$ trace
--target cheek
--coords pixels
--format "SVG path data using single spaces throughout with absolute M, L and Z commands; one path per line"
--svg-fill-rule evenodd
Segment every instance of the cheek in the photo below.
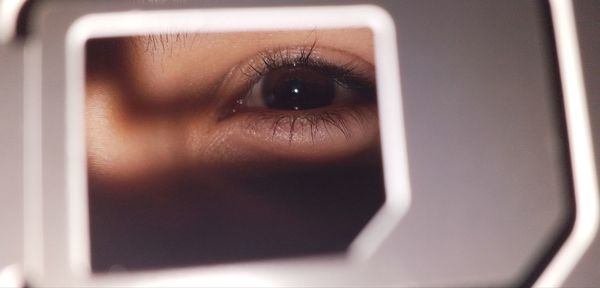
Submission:
M 127 102 L 127 93 L 115 81 L 92 80 L 87 82 L 86 90 L 86 143 L 89 177 L 96 181 L 118 184 L 137 185 L 152 177 L 156 180 L 170 178 L 175 174 L 179 174 L 187 169 L 212 169 L 216 167 L 230 167 L 238 163 L 251 161 L 253 153 L 230 141 L 233 130 L 216 127 L 217 120 L 214 113 L 210 113 L 209 108 L 197 110 L 189 109 L 182 111 L 151 113 L 136 111 L 135 103 Z M 147 189 L 130 189 L 134 194 Z

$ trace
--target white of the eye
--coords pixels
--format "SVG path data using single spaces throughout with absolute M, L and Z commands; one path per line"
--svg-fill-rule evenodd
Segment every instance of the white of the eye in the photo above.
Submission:
M 264 97 L 262 97 L 263 90 L 263 86 L 264 78 L 262 78 L 251 87 L 249 92 L 246 96 L 243 102 L 245 102 L 243 104 L 248 107 L 266 107 L 266 104 L 264 100 Z

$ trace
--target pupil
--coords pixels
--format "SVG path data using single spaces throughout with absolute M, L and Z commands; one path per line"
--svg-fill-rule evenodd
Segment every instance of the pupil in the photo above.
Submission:
M 312 109 L 327 106 L 331 104 L 335 96 L 335 83 L 333 79 L 324 73 L 305 68 L 298 68 L 292 69 L 286 68 L 282 68 L 270 72 L 265 76 L 263 84 L 263 98 L 265 103 L 268 108 L 285 110 L 295 110 Z
M 303 81 L 298 79 L 292 79 L 288 81 L 289 85 L 289 92 L 291 97 L 301 97 L 302 92 L 304 92 L 303 83 Z

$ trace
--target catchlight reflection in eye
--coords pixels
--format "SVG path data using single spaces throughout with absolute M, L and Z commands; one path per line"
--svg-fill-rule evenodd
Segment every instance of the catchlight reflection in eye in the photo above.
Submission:
M 90 40 L 86 47 L 86 119 L 92 265 L 94 271 L 105 272 L 114 264 L 130 270 L 241 261 L 344 251 L 382 204 L 384 196 L 379 138 L 372 35 L 368 28 L 322 30 L 152 35 Z
M 311 46 L 284 50 L 271 50 L 259 54 L 260 62 L 253 58 L 249 63 L 245 63 L 244 72 L 252 82 L 256 82 L 246 97 L 237 102 L 249 106 L 286 110 L 300 110 L 320 108 L 335 104 L 354 104 L 360 101 L 374 103 L 375 98 L 373 66 L 354 55 L 343 55 L 345 59 L 335 59 L 343 63 L 329 62 L 319 49 L 315 50 L 316 42 Z

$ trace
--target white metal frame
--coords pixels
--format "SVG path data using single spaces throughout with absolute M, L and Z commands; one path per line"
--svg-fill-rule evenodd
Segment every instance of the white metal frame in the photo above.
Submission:
M 568 0 L 550 0 L 551 10 L 558 57 L 565 109 L 574 183 L 576 212 L 574 225 L 572 231 L 563 245 L 533 286 L 540 287 L 555 287 L 563 285 L 565 281 L 590 246 L 598 231 L 599 221 L 599 196 L 597 175 L 593 147 L 590 120 L 582 69 L 581 60 L 572 1 Z
M 19 13 L 24 4 L 25 4 L 26 0 L 0 0 L 0 43 L 4 42 L 7 43 L 14 38 L 16 32 Z
M 368 258 L 407 211 L 410 205 L 410 190 L 407 159 L 395 30 L 393 20 L 384 10 L 370 5 L 359 6 L 201 9 L 195 10 L 137 11 L 86 15 L 74 22 L 67 34 L 66 50 L 67 72 L 66 134 L 68 201 L 63 205 L 68 211 L 68 253 L 70 278 L 64 282 L 76 285 L 83 283 L 107 284 L 132 283 L 139 285 L 198 286 L 256 286 L 277 285 L 260 275 L 230 266 L 203 273 L 208 268 L 187 268 L 155 273 L 144 273 L 133 282 L 128 280 L 133 274 L 107 276 L 111 280 L 95 282 L 90 270 L 87 199 L 84 110 L 84 46 L 87 39 L 167 32 L 175 30 L 194 32 L 256 30 L 307 29 L 353 27 L 370 27 L 374 33 L 379 110 L 387 202 L 355 241 L 343 263 Z M 589 117 L 573 11 L 572 0 L 550 0 L 559 60 L 575 189 L 576 217 L 572 233 L 534 285 L 540 287 L 562 285 L 591 244 L 598 231 L 599 221 L 599 199 Z M 44 201 L 40 185 L 41 171 L 41 94 L 39 83 L 41 76 L 35 65 L 26 65 L 25 105 L 25 165 L 26 229 L 26 270 L 44 271 L 43 216 Z M 40 43 L 29 43 L 26 53 L 30 56 L 40 57 Z M 329 260 L 317 257 L 309 260 L 327 264 Z M 29 57 L 27 61 L 39 62 L 39 58 Z M 289 265 L 290 261 L 283 261 L 283 265 Z
M 84 112 L 85 108 L 85 44 L 88 39 L 172 32 L 177 31 L 193 33 L 239 31 L 256 31 L 366 27 L 372 30 L 374 38 L 379 114 L 386 193 L 386 200 L 382 207 L 354 241 L 343 261 L 348 262 L 365 260 L 373 253 L 410 207 L 410 190 L 401 91 L 395 28 L 393 20 L 385 10 L 370 4 L 349 6 L 294 7 L 270 8 L 234 8 L 155 11 L 137 11 L 91 14 L 79 18 L 71 26 L 67 33 L 66 45 L 67 97 L 66 101 L 67 189 L 68 228 L 69 270 L 74 280 L 86 282 L 93 278 L 90 266 L 90 248 L 87 193 L 87 180 Z M 239 271 L 207 274 L 198 274 L 203 268 L 177 269 L 164 273 L 157 280 L 155 275 L 142 276 L 139 283 L 153 285 L 160 283 L 179 286 L 198 285 L 214 286 L 219 285 L 252 285 L 253 275 L 240 276 Z M 262 286 L 272 284 L 258 281 L 257 285 Z M 320 261 L 318 257 L 310 261 Z

